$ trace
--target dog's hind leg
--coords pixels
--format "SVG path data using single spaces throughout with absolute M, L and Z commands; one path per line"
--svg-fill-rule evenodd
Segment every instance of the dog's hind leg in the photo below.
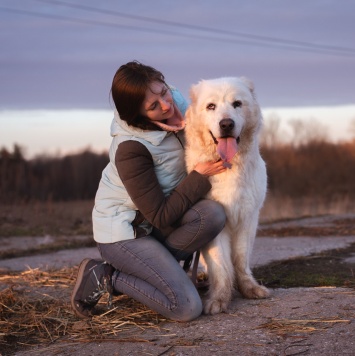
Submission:
M 204 310 L 205 314 L 216 314 L 227 310 L 229 304 L 232 297 L 234 278 L 234 270 L 231 258 L 231 252 L 230 248 L 229 235 L 227 228 L 224 228 L 220 234 L 207 246 L 202 251 L 203 257 L 207 266 L 207 270 L 209 282 L 209 288 L 208 297 L 204 304 Z
M 235 231 L 233 232 L 231 242 L 232 254 L 232 258 L 235 270 L 237 285 L 239 291 L 245 298 L 256 299 L 268 297 L 270 293 L 268 289 L 257 283 L 252 274 L 250 267 L 250 260 L 255 238 L 258 222 L 258 214 L 255 213 L 252 219 L 249 218 L 241 219 Z

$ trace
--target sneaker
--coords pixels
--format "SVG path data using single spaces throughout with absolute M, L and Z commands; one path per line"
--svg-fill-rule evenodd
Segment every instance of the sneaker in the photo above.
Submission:
M 75 286 L 71 296 L 71 305 L 76 315 L 81 318 L 86 318 L 93 315 L 95 305 L 96 305 L 104 293 L 109 293 L 110 296 L 108 305 L 110 305 L 113 287 L 112 286 L 112 276 L 114 269 L 112 266 L 100 260 L 96 260 L 87 258 L 82 261 L 80 265 Z

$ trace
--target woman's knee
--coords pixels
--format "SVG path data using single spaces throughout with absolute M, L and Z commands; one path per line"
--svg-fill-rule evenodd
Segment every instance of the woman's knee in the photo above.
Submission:
M 207 224 L 210 231 L 214 231 L 216 235 L 224 228 L 226 221 L 226 216 L 224 208 L 221 204 L 213 200 L 206 199 L 200 202 L 205 206 L 203 210 L 205 215 L 204 218 L 205 224 Z
M 210 202 L 213 216 L 216 223 L 218 225 L 222 228 L 221 229 L 225 226 L 226 220 L 226 214 L 223 206 L 219 203 L 211 200 Z
M 186 293 L 183 298 L 184 300 L 180 302 L 180 307 L 176 310 L 172 318 L 173 320 L 186 322 L 191 321 L 195 319 L 201 315 L 203 308 L 202 302 L 201 299 L 198 294 L 195 290 L 193 294 Z

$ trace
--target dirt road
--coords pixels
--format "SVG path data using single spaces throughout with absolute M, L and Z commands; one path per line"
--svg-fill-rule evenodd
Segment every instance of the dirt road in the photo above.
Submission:
M 273 288 L 271 298 L 263 300 L 245 300 L 236 294 L 227 313 L 210 316 L 203 315 L 190 323 L 162 322 L 142 329 L 132 327 L 112 338 L 93 342 L 74 342 L 64 338 L 55 342 L 13 353 L 19 355 L 147 355 L 266 355 L 355 355 L 355 289 L 338 287 L 309 288 L 300 287 L 287 289 Z M 272 261 L 279 261 L 329 250 L 345 248 L 355 242 L 355 234 L 351 233 L 355 216 L 332 217 L 331 216 L 270 224 L 262 227 L 261 236 L 257 238 L 253 258 L 253 266 L 264 266 Z M 0 268 L 4 270 L 21 270 L 27 266 L 45 268 L 79 263 L 82 258 L 88 256 L 97 257 L 96 248 L 87 248 L 81 250 L 56 252 L 51 254 L 21 257 L 0 261 Z M 355 266 L 354 256 L 350 255 L 341 260 L 341 265 L 351 269 Z

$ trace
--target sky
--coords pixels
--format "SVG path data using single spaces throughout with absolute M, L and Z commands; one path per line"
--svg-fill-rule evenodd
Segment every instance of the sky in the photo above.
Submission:
M 132 60 L 151 65 L 163 72 L 168 82 L 179 88 L 188 99 L 190 86 L 200 80 L 225 76 L 245 76 L 253 80 L 259 103 L 266 114 L 277 113 L 284 121 L 288 118 L 316 119 L 333 125 L 330 131 L 334 136 L 349 135 L 349 122 L 355 119 L 355 1 L 305 0 L 294 1 L 276 0 L 241 1 L 237 0 L 181 0 L 177 1 L 155 0 L 103 0 L 99 2 L 91 0 L 0 0 L 0 146 L 10 146 L 15 142 L 26 147 L 29 157 L 41 151 L 62 152 L 88 146 L 99 149 L 109 144 L 109 126 L 112 116 L 112 105 L 109 94 L 113 75 L 120 65 Z M 331 115 L 327 120 L 322 112 Z M 320 107 L 324 111 L 313 111 Z

